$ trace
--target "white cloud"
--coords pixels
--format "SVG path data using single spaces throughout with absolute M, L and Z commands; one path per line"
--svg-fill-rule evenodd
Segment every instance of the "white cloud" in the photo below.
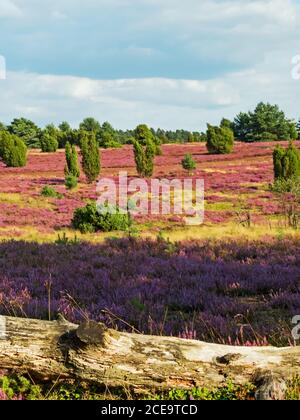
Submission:
M 117 127 L 128 128 L 142 121 L 152 125 L 173 128 L 203 129 L 206 122 L 216 123 L 224 116 L 233 118 L 238 111 L 253 108 L 260 100 L 278 103 L 291 116 L 298 117 L 298 103 L 300 83 L 291 79 L 291 58 L 300 53 L 299 3 L 293 0 L 86 0 L 82 7 L 82 0 L 43 0 L 42 8 L 40 0 L 0 0 L 0 17 L 23 16 L 17 22 L 18 30 L 10 35 L 8 25 L 3 35 L 13 42 L 12 53 L 18 56 L 18 71 L 9 72 L 7 81 L 0 81 L 0 96 L 5 106 L 1 111 L 1 117 L 7 121 L 21 113 L 42 123 L 67 119 L 76 125 L 84 116 L 91 115 L 102 121 L 109 120 Z M 96 78 L 71 76 L 75 71 L 83 76 L 92 75 Z M 70 74 L 70 76 L 47 75 L 38 73 Z M 13 57 L 7 56 L 8 66 Z M 20 71 L 28 67 L 28 72 Z
M 86 78 L 67 76 L 41 75 L 28 73 L 21 73 L 9 72 L 6 82 L 0 85 L 1 98 L 6 98 L 7 110 L 11 116 L 14 110 L 19 111 L 22 105 L 26 112 L 26 103 L 30 112 L 39 108 L 36 104 L 40 104 L 41 116 L 48 112 L 43 107 L 43 103 L 48 102 L 49 116 L 55 115 L 55 119 L 64 119 L 64 115 L 67 110 L 63 108 L 67 103 L 71 102 L 79 108 L 76 114 L 84 115 L 89 108 L 92 112 L 103 112 L 102 108 L 106 106 L 117 106 L 116 111 L 112 110 L 114 121 L 118 111 L 125 112 L 127 106 L 135 108 L 140 107 L 176 107 L 186 109 L 226 106 L 233 105 L 239 102 L 239 95 L 234 87 L 222 80 L 206 81 L 169 79 L 159 78 L 104 80 L 94 80 Z
M 77 58 L 88 76 L 89 64 L 91 69 L 98 67 L 101 73 L 101 67 L 106 70 L 105 75 L 99 74 L 99 77 L 109 77 L 109 71 L 114 74 L 116 66 L 121 67 L 124 62 L 128 77 L 135 75 L 137 71 L 152 77 L 168 76 L 168 72 L 178 78 L 199 77 L 202 67 L 221 67 L 223 62 L 231 68 L 235 66 L 246 67 L 260 62 L 269 51 L 296 48 L 300 34 L 298 23 L 300 12 L 296 0 L 107 0 L 85 0 L 83 8 L 81 0 L 43 0 L 42 5 L 40 0 L 5 0 L 1 0 L 0 5 L 4 11 L 10 6 L 23 14 L 24 28 L 18 24 L 18 36 L 13 33 L 11 37 L 16 43 L 14 47 L 27 63 L 21 67 L 36 71 L 35 63 L 39 63 L 39 71 L 45 62 L 51 62 L 51 72 L 55 72 L 54 67 L 64 67 L 57 72 L 72 73 L 71 62 Z M 140 59 L 139 68 L 135 71 L 135 60 Z M 151 69 L 147 73 L 147 64 L 152 62 Z M 1 34 L 0 28 L 0 37 L 9 37 L 8 33 Z M 74 57 L 77 51 L 81 51 L 80 56 Z M 59 60 L 55 60 L 55 55 L 59 55 Z M 47 44 L 47 51 L 42 47 Z M 54 21 L 48 20 L 50 15 Z M 194 67 L 195 73 L 190 73 Z M 190 61 L 189 69 L 186 65 Z
M 291 116 L 298 117 L 295 107 L 299 94 L 300 84 L 292 79 L 290 62 L 280 62 L 281 56 L 272 55 L 260 65 L 244 71 L 229 73 L 220 78 L 209 80 L 183 80 L 163 78 L 124 79 L 110 80 L 95 80 L 81 77 L 46 75 L 20 72 L 9 72 L 7 80 L 0 83 L 0 94 L 5 107 L 2 114 L 6 122 L 17 116 L 22 115 L 45 124 L 52 121 L 56 123 L 67 119 L 76 126 L 84 117 L 91 115 L 102 121 L 109 120 L 117 127 L 124 128 L 133 127 L 142 121 L 155 127 L 174 128 L 184 128 L 197 130 L 204 129 L 206 122 L 217 123 L 223 116 L 233 118 L 239 111 L 251 109 L 261 100 L 277 103 Z

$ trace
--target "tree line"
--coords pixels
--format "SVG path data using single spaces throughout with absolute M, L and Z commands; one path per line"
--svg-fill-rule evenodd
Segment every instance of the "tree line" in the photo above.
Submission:
M 28 148 L 40 147 L 43 152 L 55 152 L 59 147 L 65 148 L 66 160 L 65 175 L 67 188 L 71 189 L 77 186 L 80 173 L 76 146 L 80 147 L 82 159 L 82 168 L 89 183 L 95 181 L 100 173 L 100 147 L 118 147 L 122 145 L 117 138 L 117 131 L 108 123 L 101 124 L 93 118 L 86 118 L 80 125 L 78 129 L 73 129 L 66 121 L 57 127 L 50 125 L 41 130 L 31 121 L 22 118 L 15 120 L 7 127 L 0 123 L 0 157 L 8 167 L 21 167 L 26 165 Z M 232 152 L 237 134 L 239 140 L 250 142 L 263 141 L 288 140 L 292 142 L 299 137 L 296 123 L 288 119 L 278 106 L 260 103 L 253 112 L 239 114 L 233 122 L 223 118 L 219 126 L 207 125 L 207 130 L 205 134 L 201 134 L 205 139 L 208 152 L 212 154 L 228 154 Z M 161 146 L 164 142 L 161 131 L 152 129 L 142 123 L 136 129 L 126 133 L 126 144 L 132 144 L 137 172 L 141 177 L 152 177 L 154 170 L 154 158 L 162 153 Z M 279 147 L 274 151 L 274 158 L 275 178 L 287 178 L 289 173 L 297 172 L 300 162 L 297 150 L 292 143 L 287 151 Z M 191 155 L 186 155 L 182 163 L 183 168 L 190 171 L 196 168 L 196 163 Z
M 100 123 L 94 125 L 95 120 L 87 119 L 76 133 L 76 141 L 74 141 L 75 130 L 73 130 L 67 125 L 58 129 L 53 126 L 49 126 L 41 133 L 39 141 L 43 152 L 55 152 L 63 138 L 58 134 L 58 130 L 65 133 L 72 132 L 64 138 L 65 158 L 65 186 L 69 191 L 77 187 L 81 171 L 79 161 L 77 144 L 80 148 L 81 160 L 81 166 L 88 183 L 94 183 L 98 178 L 101 171 L 101 154 L 97 130 L 102 130 Z M 284 118 L 278 108 L 259 104 L 255 112 L 248 117 L 258 121 L 258 112 L 269 109 L 269 119 L 271 109 L 281 122 L 282 126 L 270 125 L 270 128 L 281 127 L 276 140 L 289 139 L 291 145 L 286 149 L 280 146 L 276 147 L 273 154 L 275 183 L 272 187 L 275 192 L 293 192 L 299 190 L 300 170 L 300 152 L 295 146 L 294 141 L 297 137 L 291 121 Z M 100 230 L 108 231 L 129 229 L 131 225 L 130 213 L 124 215 L 117 207 L 115 212 L 109 212 L 99 213 L 96 203 L 90 203 L 84 208 L 77 209 L 74 214 L 72 225 L 83 232 L 94 232 Z M 130 139 L 133 149 L 137 173 L 140 177 L 151 178 L 154 172 L 154 158 L 162 154 L 161 144 L 162 140 L 146 124 L 140 124 L 132 133 Z M 26 166 L 28 145 L 22 136 L 16 134 L 5 128 L 0 131 L 0 158 L 9 167 L 21 167 Z M 228 154 L 232 152 L 234 146 L 235 134 L 235 123 L 223 118 L 219 126 L 208 125 L 205 133 L 207 150 L 211 154 Z M 197 168 L 197 163 L 191 154 L 186 154 L 182 161 L 182 166 L 189 174 Z M 43 194 L 49 196 L 57 196 L 56 192 L 50 188 L 44 187 Z M 254 140 L 249 135 L 246 141 L 258 141 L 259 133 L 257 128 Z M 261 131 L 260 141 L 266 140 L 265 131 Z M 267 119 L 261 119 L 262 130 L 264 130 Z
M 120 130 L 116 129 L 108 122 L 101 123 L 94 118 L 85 118 L 80 124 L 78 128 L 72 128 L 68 122 L 62 122 L 57 128 L 54 124 L 50 124 L 43 128 L 38 127 L 34 122 L 25 118 L 16 118 L 7 126 L 0 122 L 0 132 L 4 131 L 17 136 L 22 139 L 28 148 L 40 148 L 46 152 L 50 152 L 54 151 L 58 148 L 64 148 L 68 142 L 80 146 L 81 132 L 94 132 L 99 147 L 106 148 L 118 148 L 125 144 L 132 144 L 132 140 L 135 135 L 135 130 Z M 236 140 L 247 142 L 289 140 L 299 139 L 300 135 L 300 120 L 298 123 L 287 118 L 282 110 L 276 105 L 259 103 L 254 111 L 244 112 L 239 113 L 233 120 L 223 119 L 221 125 L 232 130 Z M 182 130 L 175 130 L 177 131 L 150 128 L 153 137 L 157 139 L 156 141 L 162 144 L 171 143 L 181 143 L 208 142 L 207 133 Z
M 132 144 L 132 140 L 135 135 L 135 129 L 129 130 L 119 130 L 114 128 L 109 122 L 105 122 L 101 125 L 95 118 L 90 117 L 84 119 L 80 124 L 78 128 L 72 128 L 68 122 L 63 122 L 56 127 L 54 124 L 50 124 L 43 128 L 38 127 L 34 122 L 25 118 L 16 118 L 7 126 L 0 122 L 0 132 L 6 131 L 17 136 L 23 140 L 28 148 L 38 148 L 45 152 L 51 152 L 55 151 L 59 148 L 64 148 L 67 143 L 73 144 L 79 146 L 82 132 L 94 132 L 98 145 L 102 148 L 119 148 L 126 144 Z M 161 144 L 172 143 L 180 143 L 205 142 L 206 138 L 205 133 L 191 132 L 186 130 L 166 131 L 166 130 L 150 128 L 151 133 Z

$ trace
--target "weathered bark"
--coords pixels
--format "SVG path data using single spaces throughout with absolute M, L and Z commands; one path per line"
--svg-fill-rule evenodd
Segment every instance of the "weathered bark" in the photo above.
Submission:
M 5 317 L 0 317 L 0 369 L 7 369 L 22 373 L 28 372 L 41 380 L 71 378 L 112 387 L 125 387 L 140 393 L 177 388 L 190 388 L 195 386 L 212 388 L 221 386 L 231 379 L 236 385 L 254 382 L 259 384 L 258 399 L 279 398 L 284 386 L 284 381 L 300 373 L 300 347 L 280 348 L 266 347 L 262 348 L 234 347 L 168 337 L 159 337 L 125 333 L 106 329 L 103 325 L 92 322 L 86 322 L 79 326 L 69 323 L 63 319 L 53 322 Z

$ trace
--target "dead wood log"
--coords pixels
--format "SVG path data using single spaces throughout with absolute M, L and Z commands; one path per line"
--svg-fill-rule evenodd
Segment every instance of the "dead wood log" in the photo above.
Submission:
M 265 399 L 280 398 L 286 380 L 300 373 L 300 347 L 281 348 L 265 347 L 234 347 L 168 337 L 149 336 L 119 332 L 108 329 L 103 325 L 90 321 L 77 326 L 62 319 L 52 322 L 0 316 L 0 368 L 21 373 L 28 373 L 42 380 L 60 379 L 74 379 L 106 386 L 110 388 L 121 387 L 140 393 L 178 388 L 206 387 L 211 388 L 220 387 L 230 380 L 237 384 L 255 383 L 259 386 L 257 399 Z

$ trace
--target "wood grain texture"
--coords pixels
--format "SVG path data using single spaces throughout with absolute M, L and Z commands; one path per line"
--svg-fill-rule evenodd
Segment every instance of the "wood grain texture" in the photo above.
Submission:
M 62 318 L 53 322 L 7 317 L 0 317 L 0 369 L 7 369 L 22 373 L 27 372 L 43 380 L 62 378 L 71 378 L 110 387 L 126 387 L 136 392 L 143 393 L 179 388 L 187 389 L 195 386 L 212 388 L 221 386 L 230 380 L 237 384 L 256 383 L 259 387 L 257 395 L 258 399 L 280 398 L 286 380 L 300 373 L 300 347 L 279 348 L 267 347 L 234 347 L 168 337 L 149 336 L 119 332 L 108 329 L 103 325 L 92 322 L 85 322 L 79 326 L 69 323 Z

